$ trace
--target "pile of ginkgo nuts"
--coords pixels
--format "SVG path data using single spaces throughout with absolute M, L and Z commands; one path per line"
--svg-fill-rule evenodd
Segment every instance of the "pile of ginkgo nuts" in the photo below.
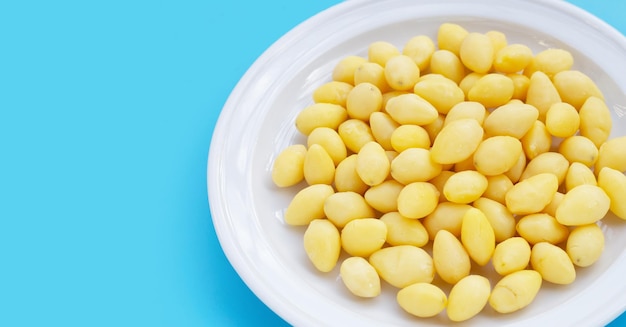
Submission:
M 295 122 L 296 129 L 307 137 L 306 144 L 290 145 L 274 158 L 272 178 L 277 187 L 298 187 L 283 216 L 288 225 L 307 226 L 303 239 L 305 253 L 319 272 L 331 272 L 339 263 L 341 280 L 353 295 L 370 299 L 381 294 L 381 279 L 397 290 L 397 302 L 406 312 L 419 317 L 430 317 L 445 313 L 451 321 L 464 321 L 480 313 L 488 304 L 498 313 L 510 313 L 526 307 L 534 300 L 543 282 L 562 284 L 574 283 L 577 268 L 590 266 L 600 258 L 604 248 L 604 235 L 597 223 L 609 213 L 626 220 L 626 136 L 609 139 L 613 120 L 602 93 L 588 75 L 573 69 L 573 54 L 563 49 L 549 48 L 535 54 L 525 44 L 508 44 L 505 34 L 494 30 L 486 33 L 469 32 L 458 24 L 444 23 L 438 29 L 435 42 L 426 34 L 412 37 L 401 50 L 387 41 L 370 43 L 366 57 L 346 56 L 335 65 L 331 81 L 319 86 L 312 95 L 314 103 L 299 112 Z M 498 278 L 488 278 L 471 271 L 491 264 Z

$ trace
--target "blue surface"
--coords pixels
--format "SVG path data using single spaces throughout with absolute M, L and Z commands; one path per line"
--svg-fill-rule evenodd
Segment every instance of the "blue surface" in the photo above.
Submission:
M 279 37 L 300 22 L 339 1 L 335 0 L 242 2 L 186 1 L 7 1 L 0 1 L 0 326 L 229 326 L 286 325 L 247 289 L 221 252 L 210 218 L 206 187 L 206 161 L 213 128 L 228 94 L 255 59 Z M 578 0 L 573 1 L 626 33 L 625 2 Z M 626 325 L 626 314 L 610 326 Z

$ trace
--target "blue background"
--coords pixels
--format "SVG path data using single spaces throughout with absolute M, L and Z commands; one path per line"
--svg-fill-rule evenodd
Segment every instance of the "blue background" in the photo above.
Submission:
M 219 326 L 286 325 L 248 290 L 228 262 L 220 248 L 211 221 L 206 190 L 206 164 L 211 135 L 221 109 L 233 87 L 257 57 L 278 38 L 300 22 L 340 1 L 334 0 L 297 1 L 287 0 L 255 1 L 101 1 L 7 1 L 0 1 L 0 326 Z M 572 1 L 626 33 L 625 2 L 577 0 Z M 626 314 L 611 325 L 626 324 Z

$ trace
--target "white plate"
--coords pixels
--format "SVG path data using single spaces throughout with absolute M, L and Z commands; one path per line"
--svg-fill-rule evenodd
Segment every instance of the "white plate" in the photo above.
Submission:
M 626 122 L 623 117 L 626 103 L 626 41 L 620 33 L 593 16 L 565 2 L 558 1 L 440 0 L 405 0 L 373 1 L 347 1 L 316 15 L 290 31 L 265 52 L 247 72 L 233 91 L 224 107 L 213 135 L 208 164 L 208 192 L 214 225 L 223 249 L 234 268 L 253 292 L 273 310 L 291 324 L 299 326 L 437 326 L 450 324 L 446 317 L 419 319 L 404 313 L 395 303 L 395 290 L 385 284 L 382 296 L 369 300 L 357 299 L 346 291 L 336 271 L 326 274 L 317 273 L 309 263 L 302 247 L 302 229 L 285 225 L 282 220 L 283 211 L 298 188 L 278 189 L 271 183 L 270 170 L 274 158 L 285 146 L 306 140 L 295 130 L 294 121 L 299 110 L 312 103 L 311 94 L 318 85 L 329 80 L 332 69 L 339 59 L 351 54 L 364 55 L 370 42 L 382 40 L 391 42 L 400 47 L 411 37 L 422 33 L 434 37 L 439 24 L 446 22 L 459 23 L 470 31 L 483 32 L 493 29 L 505 32 L 509 42 L 529 45 L 535 52 L 551 47 L 567 49 L 574 54 L 575 68 L 588 74 L 604 92 L 607 103 L 613 112 L 614 128 L 612 137 L 626 134 Z M 527 326 L 531 325 L 588 326 L 607 324 L 626 309 L 626 223 L 613 219 L 604 219 L 602 226 L 606 234 L 606 249 L 601 259 L 592 267 L 578 270 L 577 280 L 571 285 L 559 287 L 546 283 L 533 303 L 519 312 L 506 315 L 495 314 L 488 307 L 464 326 Z

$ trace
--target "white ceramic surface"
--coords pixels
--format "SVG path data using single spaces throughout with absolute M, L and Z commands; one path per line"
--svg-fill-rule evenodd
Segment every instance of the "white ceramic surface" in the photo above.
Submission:
M 451 324 L 444 315 L 428 319 L 418 319 L 403 312 L 395 303 L 395 290 L 387 284 L 381 297 L 368 300 L 358 299 L 348 293 L 340 280 L 337 269 L 327 274 L 317 273 L 309 263 L 302 247 L 303 229 L 285 225 L 282 219 L 283 211 L 298 188 L 279 189 L 271 183 L 270 171 L 273 160 L 282 149 L 293 143 L 303 143 L 305 139 L 293 126 L 298 111 L 312 103 L 311 94 L 316 87 L 329 80 L 332 69 L 339 59 L 351 54 L 364 55 L 370 42 L 382 40 L 391 42 L 401 48 L 410 37 L 421 34 L 434 37 L 440 23 L 456 22 L 470 31 L 484 32 L 494 29 L 504 32 L 509 42 L 529 45 L 536 52 L 551 47 L 567 49 L 575 56 L 575 68 L 588 74 L 604 92 L 607 103 L 612 110 L 614 122 L 612 137 L 626 134 L 626 41 L 620 33 L 591 15 L 565 2 L 558 1 L 486 0 L 399 0 L 379 1 L 373 0 L 343 2 L 307 20 L 282 37 L 253 64 L 233 91 L 223 109 L 212 139 L 208 167 L 208 190 L 213 222 L 223 249 L 234 268 L 253 292 L 273 310 L 291 324 L 298 326 L 439 326 Z M 592 267 L 578 270 L 577 280 L 570 286 L 557 286 L 546 283 L 532 304 L 519 312 L 506 315 L 497 314 L 488 307 L 479 315 L 462 326 L 574 326 L 598 326 L 608 323 L 626 309 L 626 222 L 608 216 L 601 224 L 606 236 L 606 249 L 601 259 Z

